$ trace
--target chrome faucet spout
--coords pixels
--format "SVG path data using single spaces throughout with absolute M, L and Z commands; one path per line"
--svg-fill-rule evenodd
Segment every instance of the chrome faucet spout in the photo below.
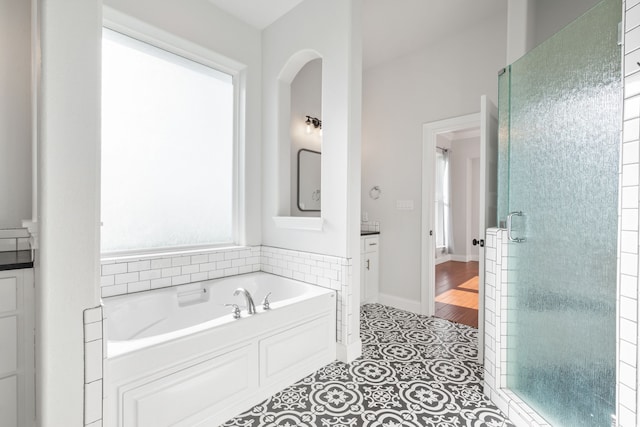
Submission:
M 234 293 L 233 295 L 236 296 L 240 294 L 244 295 L 246 301 L 247 311 L 248 314 L 251 315 L 256 313 L 255 305 L 251 295 L 249 291 L 243 288 L 237 288 Z

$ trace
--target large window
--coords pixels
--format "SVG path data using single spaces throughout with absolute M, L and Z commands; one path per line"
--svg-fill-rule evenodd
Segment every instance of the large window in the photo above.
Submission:
M 435 224 L 436 248 L 444 253 L 450 253 L 452 246 L 451 216 L 450 195 L 450 177 L 449 154 L 448 150 L 436 149 L 436 179 L 435 202 Z
M 226 244 L 234 242 L 235 214 L 234 108 L 235 94 L 232 76 L 205 65 L 104 28 L 102 60 L 102 225 L 101 244 L 103 253 L 130 251 L 156 251 L 161 249 Z

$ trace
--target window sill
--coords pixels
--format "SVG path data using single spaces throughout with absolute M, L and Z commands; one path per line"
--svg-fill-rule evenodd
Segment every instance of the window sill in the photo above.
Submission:
M 320 217 L 305 217 L 277 216 L 273 218 L 277 228 L 290 229 L 296 230 L 317 231 L 323 231 L 323 224 L 324 220 Z
M 224 246 L 216 246 L 190 247 L 170 249 L 154 251 L 146 251 L 114 253 L 109 253 L 101 255 L 101 263 L 129 261 L 136 260 L 142 260 L 193 255 L 214 253 L 219 252 L 226 252 L 236 250 L 250 249 L 250 246 L 222 245 Z

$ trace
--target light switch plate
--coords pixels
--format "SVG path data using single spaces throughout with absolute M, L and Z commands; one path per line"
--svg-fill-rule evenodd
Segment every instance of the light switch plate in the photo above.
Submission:
M 414 208 L 414 201 L 412 200 L 397 200 L 396 203 L 396 209 L 399 210 L 413 210 Z

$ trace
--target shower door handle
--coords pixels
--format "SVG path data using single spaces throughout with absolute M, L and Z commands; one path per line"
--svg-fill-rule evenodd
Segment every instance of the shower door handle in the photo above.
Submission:
M 517 212 L 512 212 L 507 215 L 507 236 L 509 241 L 512 242 L 521 243 L 525 241 L 525 238 L 519 238 L 515 237 L 515 239 L 512 235 L 512 217 L 515 216 L 523 216 L 523 212 L 521 211 L 515 211 Z

